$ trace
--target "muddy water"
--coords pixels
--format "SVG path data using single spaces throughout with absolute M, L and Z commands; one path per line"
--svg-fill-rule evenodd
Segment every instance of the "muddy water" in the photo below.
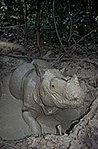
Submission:
M 2 85 L 2 95 L 0 99 L 0 136 L 4 138 L 5 139 L 13 140 L 14 139 L 19 139 L 26 136 L 26 135 L 30 135 L 31 134 L 31 130 L 30 132 L 29 128 L 22 118 L 22 117 L 21 113 L 22 101 L 17 100 L 13 97 L 11 95 L 9 91 L 8 85 L 10 76 L 5 78 L 4 79 Z
M 10 76 L 6 76 L 2 81 L 3 82 L 2 85 L 1 90 L 2 88 L 2 95 L 0 98 L 0 135 L 3 139 L 10 140 L 14 140 L 21 139 L 32 134 L 33 134 L 28 126 L 23 119 L 22 116 L 21 110 L 22 106 L 22 101 L 20 100 L 18 100 L 11 95 L 9 91 L 9 80 Z M 61 124 L 63 132 L 64 131 L 69 127 L 71 121 L 77 118 L 78 117 L 78 113 L 77 110 L 66 110 L 66 109 L 64 110 L 59 112 L 55 115 L 51 116 L 40 116 L 38 119 L 38 120 L 42 127 L 42 130 L 43 134 L 46 133 L 51 133 L 55 134 L 56 132 L 56 126 L 57 124 Z

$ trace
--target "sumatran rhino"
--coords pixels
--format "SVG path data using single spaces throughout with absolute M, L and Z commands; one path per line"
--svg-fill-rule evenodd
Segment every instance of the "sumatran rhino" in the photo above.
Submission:
M 55 112 L 61 108 L 63 109 L 66 108 L 76 108 L 82 105 L 84 97 L 85 97 L 84 91 L 80 84 L 78 79 L 76 75 L 74 75 L 71 77 L 67 76 L 67 77 L 64 76 L 62 71 L 55 69 L 50 65 L 46 62 L 42 60 L 35 60 L 30 63 L 24 63 L 19 66 L 13 73 L 10 79 L 9 86 L 10 91 L 12 95 L 18 99 L 22 99 L 23 101 L 22 114 L 25 121 L 29 126 L 33 132 L 34 135 L 37 136 L 41 135 L 41 127 L 37 120 L 36 120 L 38 116 L 43 114 L 48 115 L 54 114 Z

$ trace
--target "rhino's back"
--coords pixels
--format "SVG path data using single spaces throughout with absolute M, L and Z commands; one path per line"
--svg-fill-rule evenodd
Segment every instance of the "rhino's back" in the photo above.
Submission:
M 23 93 L 24 95 L 23 91 L 23 87 L 25 78 L 27 78 L 30 73 L 30 72 L 35 71 L 35 65 L 33 64 L 37 64 L 40 69 L 47 69 L 51 68 L 51 65 L 45 61 L 37 59 L 36 59 L 30 63 L 27 63 L 25 62 L 22 64 L 17 68 L 16 69 L 11 76 L 9 84 L 9 88 L 12 95 L 17 98 L 20 99 L 24 98 L 23 97 Z
M 25 78 L 32 69 L 34 69 L 34 65 L 31 63 L 26 63 L 26 62 L 22 64 L 17 68 L 16 69 L 12 74 L 10 79 L 9 86 L 10 91 L 13 96 L 19 99 L 22 99 L 23 97 L 23 83 Z

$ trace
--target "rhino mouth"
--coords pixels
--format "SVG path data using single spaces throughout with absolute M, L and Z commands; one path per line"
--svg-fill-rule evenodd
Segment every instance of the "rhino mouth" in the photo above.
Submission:
M 53 101 L 55 105 L 59 108 L 69 108 L 73 109 L 78 108 L 83 105 L 83 102 L 85 95 L 84 95 L 79 98 L 75 98 L 71 99 L 67 98 L 68 97 L 63 98 L 60 96 L 58 96 L 58 98 L 54 95 L 55 96 L 51 96 L 53 97 Z

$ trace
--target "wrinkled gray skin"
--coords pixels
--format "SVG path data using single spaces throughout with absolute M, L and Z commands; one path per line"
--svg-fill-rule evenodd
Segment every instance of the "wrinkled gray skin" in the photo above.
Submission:
M 36 120 L 38 116 L 43 114 L 48 115 L 54 114 L 60 108 L 64 109 L 65 108 L 76 108 L 82 105 L 85 95 L 83 89 L 80 85 L 79 81 L 76 75 L 69 77 L 70 76 L 65 77 L 62 72 L 57 69 L 52 68 L 47 62 L 40 60 L 34 60 L 33 62 L 29 63 L 24 63 L 17 68 L 13 73 L 10 80 L 9 86 L 11 94 L 18 99 L 22 99 L 23 103 L 22 114 L 25 121 L 29 126 L 33 132 L 34 136 L 40 136 L 41 134 L 41 127 L 37 121 L 38 120 Z

